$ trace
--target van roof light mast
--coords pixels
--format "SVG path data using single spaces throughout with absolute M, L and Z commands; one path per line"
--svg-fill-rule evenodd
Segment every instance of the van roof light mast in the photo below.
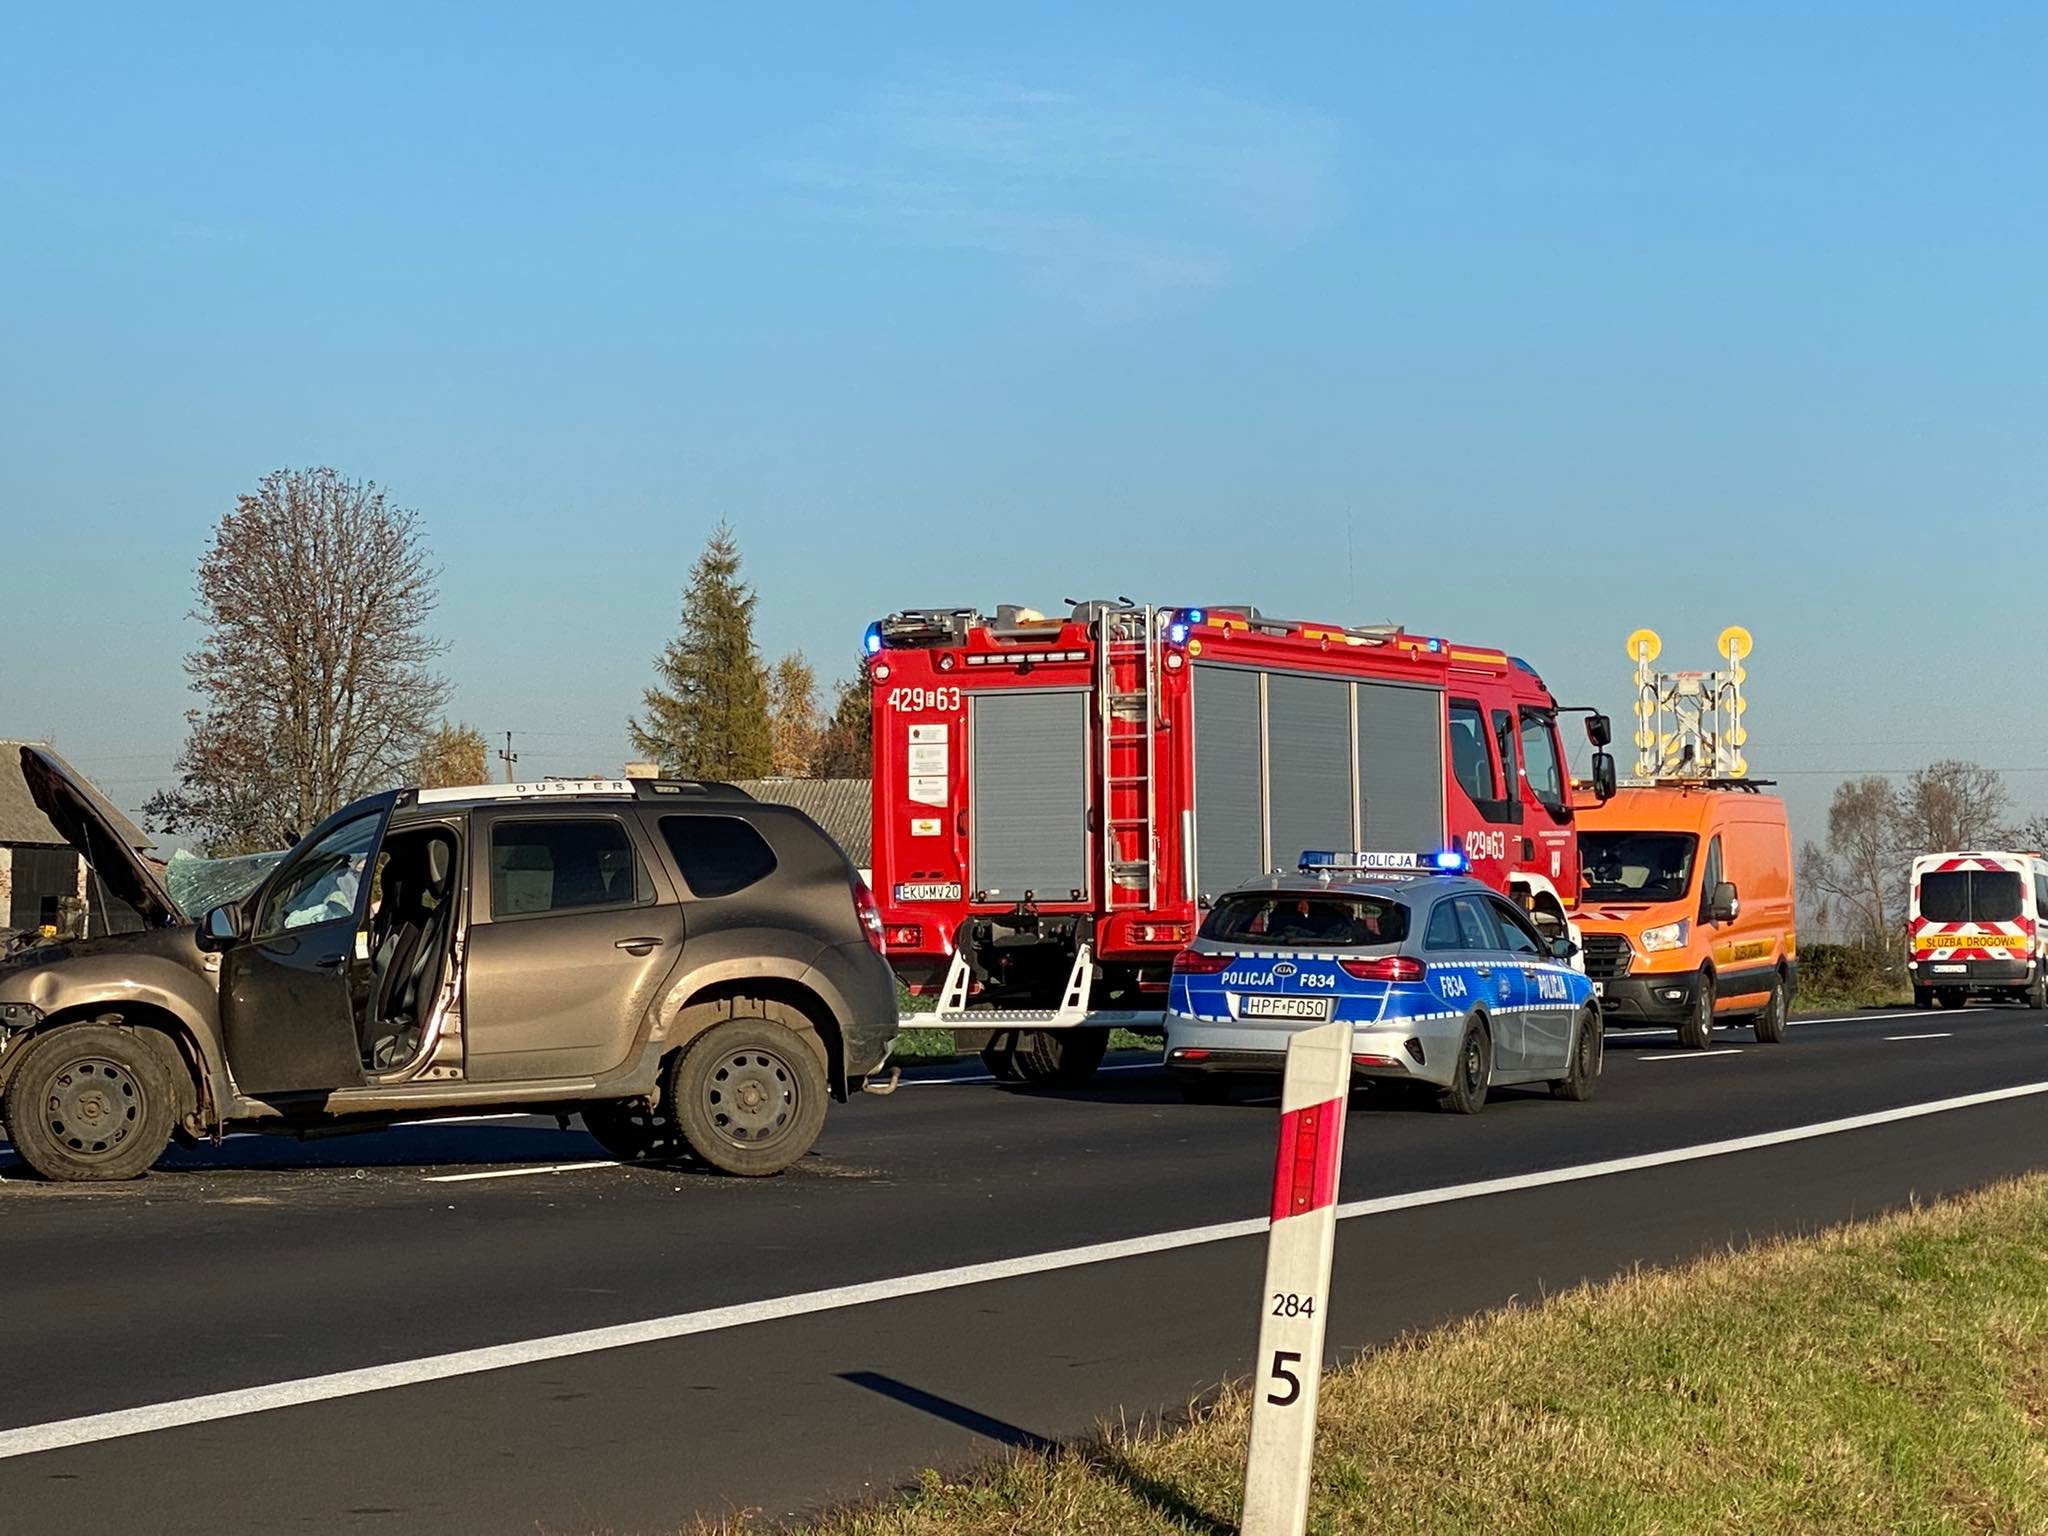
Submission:
M 1627 651 L 1635 668 L 1637 775 L 1642 780 L 1739 780 L 1747 777 L 1744 683 L 1748 675 L 1742 663 L 1752 650 L 1752 637 L 1744 627 L 1731 625 L 1722 631 L 1716 641 L 1718 667 L 1711 671 L 1659 671 L 1653 666 L 1661 652 L 1661 638 L 1650 628 L 1637 629 L 1627 638 Z

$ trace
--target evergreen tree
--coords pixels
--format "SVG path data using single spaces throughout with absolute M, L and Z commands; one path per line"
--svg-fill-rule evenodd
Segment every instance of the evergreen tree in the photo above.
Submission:
M 754 642 L 752 624 L 757 595 L 740 578 L 741 558 L 732 529 L 721 521 L 693 567 L 683 594 L 680 631 L 655 662 L 659 683 L 644 690 L 644 715 L 627 723 L 635 751 L 658 762 L 665 774 L 678 777 L 728 780 L 763 776 L 771 766 L 773 747 L 767 703 L 767 677 Z
M 813 773 L 819 777 L 870 777 L 872 773 L 872 686 L 867 658 L 863 657 L 855 675 L 838 685 L 832 719 L 823 734 L 813 760 Z
M 800 651 L 784 656 L 775 667 L 769 685 L 769 714 L 773 747 L 772 772 L 779 777 L 809 777 L 823 732 L 817 705 L 815 672 Z

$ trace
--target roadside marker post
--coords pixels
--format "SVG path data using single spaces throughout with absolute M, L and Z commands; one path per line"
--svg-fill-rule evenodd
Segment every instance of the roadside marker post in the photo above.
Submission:
M 1305 1529 L 1336 1222 L 1336 1199 L 1352 1064 L 1352 1025 L 1341 1021 L 1294 1034 L 1288 1045 L 1266 1272 L 1260 1300 L 1261 1314 L 1241 1536 L 1301 1536 Z

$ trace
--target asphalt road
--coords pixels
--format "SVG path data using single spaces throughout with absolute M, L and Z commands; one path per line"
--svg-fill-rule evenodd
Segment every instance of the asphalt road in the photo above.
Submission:
M 959 1465 L 1000 1446 L 1084 1434 L 1099 1422 L 1169 1412 L 1250 1364 L 1275 1132 L 1272 1103 L 1188 1107 L 1150 1066 L 1125 1062 L 1083 1094 L 1015 1094 L 959 1070 L 836 1110 L 816 1154 L 783 1179 L 750 1183 L 606 1164 L 589 1138 L 530 1116 L 427 1126 L 304 1144 L 251 1136 L 171 1159 L 146 1181 L 104 1188 L 57 1188 L 23 1178 L 0 1142 L 0 1530 L 564 1532 L 671 1530 L 698 1512 L 792 1513 L 885 1491 L 927 1465 Z M 1788 1139 L 1799 1128 L 2048 1082 L 2044 1015 L 1990 1009 L 1803 1022 L 1776 1048 L 1730 1029 L 1717 1054 L 1679 1052 L 1669 1034 L 1615 1037 L 1599 1099 L 1583 1106 L 1509 1090 L 1472 1121 L 1364 1097 L 1353 1108 L 1340 1199 L 1371 1204 L 1341 1223 L 1329 1339 L 1336 1355 L 1432 1322 L 1627 1268 L 1862 1215 L 2048 1165 L 2048 1094 L 2018 1096 Z M 1103 1255 L 1074 1249 L 1147 1237 Z

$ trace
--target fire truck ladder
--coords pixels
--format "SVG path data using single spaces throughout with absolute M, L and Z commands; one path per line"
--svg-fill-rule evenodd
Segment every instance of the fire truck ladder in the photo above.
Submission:
M 1159 679 L 1158 614 L 1153 606 L 1104 607 L 1099 616 L 1095 671 L 1099 750 L 1097 805 L 1101 820 L 1100 869 L 1103 908 L 1148 910 L 1156 905 L 1157 848 L 1155 839 L 1156 763 L 1154 736 Z

